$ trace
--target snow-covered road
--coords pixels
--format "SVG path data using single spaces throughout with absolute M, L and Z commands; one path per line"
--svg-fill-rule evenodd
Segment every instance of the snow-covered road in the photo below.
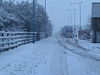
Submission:
M 66 49 L 65 52 L 67 51 L 67 56 L 66 54 L 68 66 L 68 75 L 100 75 L 100 59 L 99 61 L 100 58 L 96 57 L 93 53 L 92 55 L 90 51 L 90 54 L 89 51 L 86 50 L 88 49 L 84 50 L 83 49 L 86 49 L 82 47 L 82 48 L 82 50 L 80 46 L 76 45 L 72 45 L 75 43 L 71 42 L 69 44 L 69 42 L 65 40 L 67 39 L 62 38 L 64 39 L 60 38 L 62 39 L 58 39 L 61 41 L 59 43 Z M 69 39 L 68 39 L 69 41 L 71 40 Z
M 53 36 L 49 38 L 35 43 L 36 44 L 28 44 L 20 47 L 16 49 L 5 52 L 0 54 L 0 75 L 100 75 L 100 62 L 86 57 L 84 56 L 77 55 L 76 53 L 72 52 L 59 43 L 58 39 L 54 36 Z M 69 44 L 68 46 L 70 46 Z

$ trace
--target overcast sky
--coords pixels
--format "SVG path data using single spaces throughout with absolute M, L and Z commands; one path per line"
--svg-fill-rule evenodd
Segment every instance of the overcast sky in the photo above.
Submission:
M 75 7 L 77 9 L 76 14 L 76 25 L 80 26 L 79 25 L 79 20 L 80 22 L 79 15 L 79 5 L 73 5 L 69 4 L 72 2 L 76 2 L 75 3 L 83 1 L 82 8 L 82 25 L 86 25 L 88 22 L 89 17 L 91 16 L 92 2 L 100 2 L 100 0 L 47 0 L 47 10 L 51 20 L 52 20 L 52 24 L 53 23 L 56 30 L 57 30 L 61 27 L 67 24 L 68 26 L 69 24 L 68 20 L 69 22 L 69 17 L 72 12 L 73 15 L 73 11 L 68 12 L 67 9 L 69 9 L 73 10 Z M 39 3 L 44 4 L 44 0 L 39 0 Z
M 71 12 L 73 15 L 73 11 L 68 12 L 67 9 L 72 9 L 72 11 L 75 7 L 77 9 L 76 14 L 76 25 L 79 26 L 79 5 L 73 5 L 69 4 L 72 2 L 76 2 L 75 3 L 83 1 L 82 8 L 82 25 L 86 25 L 88 23 L 88 19 L 90 15 L 91 17 L 91 11 L 92 7 L 91 9 L 92 3 L 93 2 L 100 2 L 100 0 L 47 0 L 47 12 L 50 18 L 50 19 L 52 22 L 54 26 L 54 30 L 56 31 L 61 27 L 65 25 L 69 25 L 69 19 Z M 38 0 L 38 3 L 42 4 L 44 7 L 44 1 L 46 0 Z M 17 0 L 15 0 L 17 1 L 19 1 Z M 29 0 L 31 1 L 33 0 Z M 22 0 L 19 0 L 20 1 Z

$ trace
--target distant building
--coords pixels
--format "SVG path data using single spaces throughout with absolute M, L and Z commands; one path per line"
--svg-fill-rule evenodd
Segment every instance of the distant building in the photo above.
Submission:
M 91 20 L 92 24 L 92 34 L 93 32 L 92 41 L 94 43 L 100 43 L 100 3 L 92 3 L 92 22 Z

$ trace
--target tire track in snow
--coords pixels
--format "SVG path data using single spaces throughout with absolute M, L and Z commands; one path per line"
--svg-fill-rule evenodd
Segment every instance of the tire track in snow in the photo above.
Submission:
M 62 45 L 66 49 L 72 52 L 77 54 L 85 58 L 89 58 L 93 60 L 98 61 L 99 62 L 100 61 L 100 58 L 99 57 L 97 57 L 95 55 L 89 53 L 89 50 L 83 50 L 83 48 L 82 49 L 74 45 L 74 46 L 72 44 L 68 43 L 66 41 L 63 41 L 61 39 L 58 38 L 59 42 L 60 45 Z M 67 45 L 70 45 L 70 47 L 75 47 L 73 49 L 68 47 Z M 66 44 L 68 44 L 66 45 Z
M 57 42 L 58 49 L 55 50 L 55 53 L 53 57 L 54 57 L 52 61 L 49 75 L 68 75 L 68 68 L 66 67 L 68 67 L 67 63 L 67 59 L 64 53 L 64 49 L 65 50 L 58 42 L 58 39 Z M 66 55 L 67 55 L 67 54 L 66 53 Z

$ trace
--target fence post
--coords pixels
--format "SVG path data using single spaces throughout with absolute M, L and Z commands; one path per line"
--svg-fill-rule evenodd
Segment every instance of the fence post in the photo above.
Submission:
M 36 37 L 37 32 L 1 32 L 0 35 L 0 39 L 1 41 L 0 46 L 0 50 L 3 51 L 4 51 L 15 48 L 24 44 L 27 44 L 32 42 L 36 43 L 35 42 L 37 38 Z M 40 38 L 40 35 L 39 36 Z

